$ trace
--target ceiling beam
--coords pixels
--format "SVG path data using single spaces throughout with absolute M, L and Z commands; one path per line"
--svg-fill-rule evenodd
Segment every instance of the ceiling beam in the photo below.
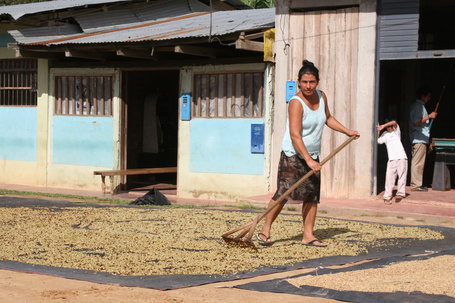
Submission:
M 244 35 L 245 39 L 252 39 L 263 38 L 264 36 L 264 32 L 257 32 L 259 33 L 248 34 Z
M 236 49 L 241 49 L 246 50 L 259 52 L 263 52 L 264 50 L 264 43 L 262 42 L 250 40 L 247 38 L 253 36 L 251 35 L 246 36 L 244 32 L 242 32 L 239 36 L 239 37 L 235 42 Z
M 259 52 L 263 52 L 264 50 L 264 46 L 263 42 L 254 41 L 250 40 L 245 40 L 239 39 L 235 41 L 236 49 L 241 49 L 246 50 Z
M 204 47 L 195 46 L 187 45 L 176 45 L 175 48 L 175 52 L 185 54 L 199 56 L 212 58 L 216 58 L 217 52 L 215 49 Z
M 18 58 L 55 58 L 62 57 L 62 53 L 40 52 L 42 51 L 32 51 L 20 49 L 16 49 L 15 52 L 15 56 Z
M 117 50 L 116 53 L 117 56 L 121 56 L 128 57 L 146 59 L 154 59 L 154 57 L 152 55 L 152 51 L 151 49 L 145 50 L 135 50 L 122 48 Z
M 95 50 L 91 51 L 83 51 L 71 49 L 67 49 L 66 51 L 65 49 L 65 56 L 68 57 L 74 57 L 78 58 L 91 59 L 105 61 L 106 59 L 106 54 L 104 53 L 96 52 Z

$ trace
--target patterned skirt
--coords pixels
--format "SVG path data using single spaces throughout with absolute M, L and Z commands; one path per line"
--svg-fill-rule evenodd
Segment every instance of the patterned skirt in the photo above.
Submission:
M 281 154 L 279 165 L 278 174 L 277 190 L 272 198 L 275 201 L 283 194 L 294 184 L 307 173 L 312 170 L 308 166 L 305 161 L 296 155 L 289 157 L 287 157 L 283 151 Z M 282 203 L 285 204 L 289 198 L 290 199 L 304 202 L 319 203 L 320 197 L 320 172 L 319 172 L 311 176 L 291 193 Z

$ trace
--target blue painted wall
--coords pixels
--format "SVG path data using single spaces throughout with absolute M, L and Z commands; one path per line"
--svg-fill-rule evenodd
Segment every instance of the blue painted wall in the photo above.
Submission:
M 88 166 L 97 166 L 113 168 L 114 158 L 113 125 L 113 117 L 89 117 L 67 116 L 54 116 L 52 129 L 53 143 L 52 149 L 53 163 L 58 164 L 64 164 Z
M 190 172 L 235 174 L 260 175 L 264 174 L 264 154 L 255 154 L 251 153 L 251 124 L 264 123 L 262 119 L 193 119 L 190 123 Z
M 37 111 L 36 107 L 0 107 L 0 158 L 3 160 L 36 161 L 37 157 L 37 143 L 36 139 L 37 133 Z

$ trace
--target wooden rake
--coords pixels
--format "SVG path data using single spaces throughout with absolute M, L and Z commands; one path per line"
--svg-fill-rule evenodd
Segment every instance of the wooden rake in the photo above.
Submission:
M 306 180 L 316 172 L 310 171 L 301 178 L 294 184 L 284 193 L 271 205 L 267 208 L 265 212 L 257 216 L 252 222 L 237 228 L 231 230 L 223 234 L 222 237 L 226 243 L 230 245 L 234 245 L 240 247 L 251 248 L 257 250 L 257 249 L 252 240 L 253 235 L 255 231 L 257 224 L 270 212 L 287 197 L 299 186 Z M 352 136 L 328 155 L 327 157 L 320 162 L 321 167 L 322 166 L 337 154 L 341 150 L 355 139 L 355 136 Z M 238 232 L 240 233 L 236 236 L 232 235 Z

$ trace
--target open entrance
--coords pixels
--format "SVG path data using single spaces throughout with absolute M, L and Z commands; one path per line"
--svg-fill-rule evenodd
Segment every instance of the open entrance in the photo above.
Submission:
M 409 136 L 409 107 L 416 99 L 416 90 L 421 86 L 428 86 L 432 92 L 432 99 L 425 105 L 429 114 L 435 110 L 436 104 L 440 101 L 438 116 L 434 121 L 431 128 L 431 138 L 442 138 L 455 139 L 455 122 L 453 114 L 455 110 L 455 68 L 451 68 L 455 58 L 442 58 L 440 59 L 421 59 L 381 61 L 380 70 L 379 105 L 379 123 L 383 123 L 384 119 L 396 120 L 400 126 L 402 143 L 408 156 L 408 171 L 407 186 L 410 182 L 411 160 L 411 144 Z M 388 157 L 385 145 L 379 145 L 377 156 L 377 193 L 384 191 L 385 176 Z M 433 151 L 428 154 L 424 172 L 423 186 L 432 187 L 435 152 Z M 455 166 L 448 165 L 451 177 L 451 188 L 455 189 Z M 447 86 L 443 93 L 443 85 Z
M 177 163 L 178 133 L 178 106 L 179 70 L 160 70 L 158 71 L 127 71 L 123 72 L 124 102 L 124 126 L 126 130 L 123 134 L 123 141 L 127 144 L 123 145 L 122 167 L 126 169 L 176 167 Z M 146 189 L 151 187 L 166 188 L 176 188 L 176 173 L 129 175 L 123 181 L 125 189 Z

